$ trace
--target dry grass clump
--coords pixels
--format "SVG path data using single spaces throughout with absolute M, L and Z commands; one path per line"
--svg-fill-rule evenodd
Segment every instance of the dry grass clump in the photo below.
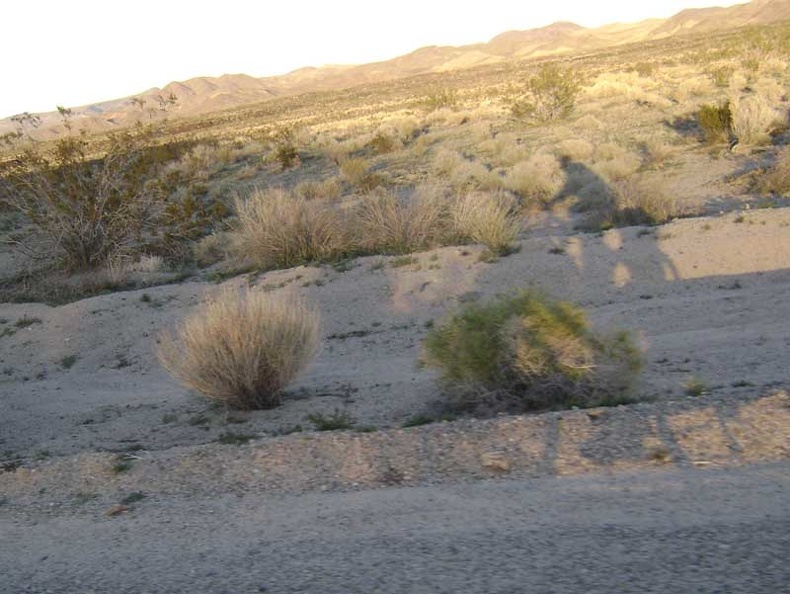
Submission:
M 166 174 L 178 173 L 190 177 L 196 181 L 206 181 L 223 166 L 221 161 L 218 156 L 218 151 L 216 146 L 202 144 L 194 147 L 188 153 L 183 155 L 176 161 L 169 163 L 165 169 Z
M 96 276 L 104 276 L 107 284 L 114 287 L 133 286 L 141 283 L 145 284 L 145 280 L 154 280 L 158 277 L 167 276 L 167 266 L 164 259 L 159 255 L 141 254 L 136 257 L 118 253 L 107 259 L 103 271 L 95 271 Z
M 361 183 L 364 178 L 369 172 L 369 166 L 366 160 L 359 158 L 347 158 L 340 162 L 339 168 L 343 179 L 350 183 L 355 185 Z
M 627 334 L 622 332 L 604 338 L 592 332 L 582 310 L 566 302 L 557 302 L 537 292 L 523 291 L 487 304 L 469 304 L 429 332 L 424 342 L 424 362 L 439 369 L 442 382 L 459 405 L 475 412 L 515 411 L 553 409 L 616 403 L 626 398 L 640 371 L 642 362 L 641 354 Z
M 642 164 L 641 158 L 635 154 L 630 152 L 626 152 L 615 158 L 597 162 L 594 166 L 595 171 L 605 178 L 611 181 L 617 181 L 626 179 L 638 171 Z
M 627 73 L 622 72 L 614 73 L 609 72 L 599 75 L 592 85 L 584 89 L 585 96 L 594 99 L 602 99 L 616 97 L 620 96 L 634 98 L 635 95 L 642 93 L 642 86 L 645 82 L 640 80 L 636 73 L 631 72 Z
M 386 135 L 391 136 L 398 140 L 402 145 L 410 142 L 416 138 L 420 133 L 422 126 L 420 120 L 413 116 L 403 116 L 390 119 L 384 122 L 379 128 L 379 132 Z
M 173 331 L 162 335 L 157 353 L 158 359 L 165 369 L 187 387 L 236 409 L 267 409 L 281 404 L 283 390 L 311 361 L 318 349 L 319 314 L 301 300 L 279 298 L 260 292 L 227 290 L 211 298 L 190 315 Z
M 711 79 L 714 85 L 718 88 L 728 88 L 735 73 L 735 67 L 731 64 L 717 64 L 709 67 L 706 72 Z
M 684 103 L 690 99 L 700 97 L 709 96 L 714 92 L 713 81 L 705 75 L 700 76 L 691 76 L 687 77 L 678 85 L 674 89 L 670 96 L 679 103 Z
M 348 155 L 361 148 L 355 140 L 345 141 L 340 141 L 330 136 L 326 135 L 321 137 L 316 141 L 317 149 L 323 153 L 329 160 L 336 164 L 339 164 L 348 158 Z
M 652 225 L 665 223 L 684 214 L 679 204 L 677 197 L 670 193 L 662 184 L 642 179 L 630 179 L 615 184 L 614 188 L 616 199 L 616 209 L 611 216 L 611 223 L 615 226 Z
M 447 177 L 453 174 L 464 162 L 464 158 L 457 152 L 444 148 L 439 148 L 436 152 L 433 161 L 433 168 L 438 175 Z
M 229 247 L 232 242 L 230 234 L 226 232 L 213 232 L 197 241 L 193 246 L 193 254 L 196 262 L 199 267 L 206 267 L 221 261 L 225 259 L 229 254 Z
M 349 183 L 360 188 L 362 191 L 370 191 L 384 183 L 384 179 L 382 175 L 370 170 L 369 165 L 365 159 L 359 158 L 348 158 L 341 161 L 339 165 L 341 176 Z
M 264 147 L 256 142 L 238 140 L 234 142 L 221 144 L 217 141 L 197 145 L 177 160 L 171 163 L 165 168 L 164 172 L 171 175 L 178 174 L 195 181 L 206 181 L 217 174 L 224 168 L 244 160 L 257 157 L 264 151 Z
M 242 259 L 251 260 L 262 268 L 285 268 L 306 263 L 334 259 L 345 250 L 348 244 L 343 223 L 336 209 L 326 202 L 310 201 L 280 189 L 261 190 L 257 189 L 247 199 L 236 199 L 237 226 L 234 235 L 234 251 Z
M 475 160 L 468 160 L 464 159 L 454 171 L 451 177 L 450 182 L 453 188 L 462 191 L 471 189 L 486 190 L 492 190 L 499 189 L 502 184 L 502 179 L 498 173 L 482 162 Z
M 471 113 L 465 110 L 459 110 L 446 107 L 443 107 L 431 112 L 425 116 L 425 123 L 430 126 L 442 126 L 455 127 L 467 122 L 471 119 Z
M 579 118 L 572 123 L 572 126 L 577 129 L 585 131 L 602 131 L 606 126 L 598 118 L 591 114 L 587 114 Z
M 509 133 L 502 133 L 493 138 L 489 138 L 477 144 L 478 149 L 483 154 L 491 155 L 492 160 L 502 167 L 510 167 L 522 161 L 529 159 L 531 151 L 527 144 L 521 143 L 517 135 Z
M 556 149 L 557 157 L 578 161 L 587 161 L 592 157 L 594 149 L 593 145 L 589 142 L 583 139 L 567 139 L 560 142 Z
M 773 78 L 761 78 L 752 85 L 755 95 L 762 98 L 768 105 L 775 105 L 781 103 L 787 92 L 786 86 L 782 84 Z
M 534 154 L 528 161 L 517 164 L 507 171 L 504 182 L 506 188 L 518 194 L 526 206 L 544 206 L 550 202 L 563 185 L 564 175 L 559 162 L 555 156 L 545 153 Z
M 500 176 L 490 168 L 480 161 L 466 158 L 457 152 L 446 149 L 439 149 L 434 158 L 434 168 L 437 174 L 450 184 L 455 190 L 464 191 L 473 189 L 484 190 L 500 189 L 502 182 Z
M 376 253 L 405 254 L 442 243 L 444 232 L 446 203 L 442 196 L 435 192 L 416 192 L 408 197 L 399 197 L 393 193 L 387 192 L 367 197 L 360 202 L 352 216 L 351 226 L 354 231 L 354 244 L 364 253 Z
M 451 225 L 450 237 L 454 243 L 469 241 L 486 245 L 495 254 L 500 255 L 509 252 L 520 231 L 521 225 L 517 214 L 518 205 L 513 197 L 503 192 L 471 192 L 462 195 L 451 201 L 451 211 L 450 215 Z
M 385 154 L 393 152 L 402 148 L 404 143 L 397 137 L 390 133 L 379 130 L 371 139 L 367 145 L 375 154 Z
M 599 178 L 592 181 L 576 192 L 577 202 L 574 207 L 575 212 L 585 213 L 586 217 L 580 228 L 591 231 L 625 226 L 662 224 L 686 214 L 676 197 L 667 190 L 664 185 L 657 181 L 637 177 L 609 184 Z
M 595 158 L 597 161 L 612 160 L 622 157 L 627 153 L 627 149 L 614 142 L 605 142 L 596 146 L 595 151 Z
M 777 157 L 775 164 L 766 170 L 761 172 L 756 175 L 756 188 L 760 193 L 771 194 L 778 196 L 790 196 L 790 148 L 785 148 Z
M 750 145 L 759 145 L 768 143 L 770 138 L 768 133 L 776 118 L 776 113 L 766 100 L 759 95 L 755 95 L 731 101 L 732 117 L 732 131 L 740 143 Z
M 675 150 L 673 146 L 662 139 L 654 136 L 645 140 L 642 146 L 644 154 L 644 165 L 647 167 L 659 167 L 665 164 L 670 157 L 674 154 Z
M 339 199 L 342 193 L 342 185 L 337 177 L 332 177 L 321 181 L 308 180 L 298 183 L 294 188 L 294 194 L 298 197 L 308 200 L 320 200 L 333 201 Z

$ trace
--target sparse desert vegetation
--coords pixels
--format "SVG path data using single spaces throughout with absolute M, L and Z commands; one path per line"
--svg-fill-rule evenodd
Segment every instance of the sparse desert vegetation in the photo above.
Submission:
M 165 448 L 175 439 L 188 443 L 235 443 L 284 433 L 305 423 L 306 429 L 416 426 L 441 417 L 448 400 L 466 405 L 458 415 L 545 410 L 691 395 L 688 377 L 724 377 L 717 386 L 742 380 L 754 368 L 764 376 L 738 388 L 751 396 L 784 383 L 777 338 L 763 316 L 786 317 L 774 294 L 782 284 L 789 204 L 787 24 L 656 39 L 536 59 L 508 58 L 462 68 L 297 95 L 188 117 L 166 115 L 120 132 L 66 130 L 60 137 L 44 137 L 21 120 L 0 151 L 0 282 L 3 385 L 15 394 L 91 375 L 105 388 L 145 372 L 141 410 L 88 404 L 78 423 L 100 430 L 127 414 L 160 430 L 149 438 Z M 717 307 L 734 307 L 721 287 L 753 287 L 757 304 L 745 314 L 756 326 L 745 332 L 738 364 L 723 372 L 717 356 L 723 330 L 736 315 L 716 316 Z M 228 433 L 226 407 L 251 410 L 249 434 Z M 220 403 L 219 410 L 194 402 L 193 391 Z M 42 444 L 20 438 L 20 452 L 41 451 Z M 720 396 L 720 389 L 707 385 L 695 398 Z M 431 366 L 416 370 L 423 343 Z M 107 444 L 117 437 L 109 431 L 90 443 Z M 46 450 L 81 448 L 64 440 Z

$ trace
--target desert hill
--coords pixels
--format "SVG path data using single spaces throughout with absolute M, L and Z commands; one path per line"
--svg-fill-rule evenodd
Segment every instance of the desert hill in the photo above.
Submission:
M 178 97 L 178 104 L 170 115 L 189 116 L 310 92 L 329 91 L 431 73 L 438 73 L 505 62 L 554 55 L 572 54 L 643 41 L 657 40 L 684 34 L 695 34 L 782 21 L 790 18 L 790 0 L 754 0 L 749 3 L 726 8 L 686 9 L 667 19 L 650 19 L 636 23 L 618 23 L 596 28 L 587 28 L 568 22 L 560 22 L 536 29 L 504 32 L 487 42 L 457 47 L 449 46 L 428 46 L 386 61 L 357 65 L 335 65 L 301 68 L 284 75 L 258 78 L 242 74 L 228 74 L 218 77 L 198 77 L 184 81 L 170 83 L 161 89 L 153 88 L 138 95 L 145 103 L 133 105 L 129 97 L 73 108 L 74 116 L 78 127 L 99 131 L 114 128 L 143 117 L 154 117 L 159 96 L 166 97 L 172 93 Z M 57 112 L 39 114 L 43 122 L 38 132 L 43 136 L 55 135 L 62 130 Z M 8 118 L 0 121 L 0 134 L 12 130 L 15 124 Z

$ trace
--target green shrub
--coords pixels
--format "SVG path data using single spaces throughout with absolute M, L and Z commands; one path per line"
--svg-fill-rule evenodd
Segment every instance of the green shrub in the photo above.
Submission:
M 283 144 L 276 146 L 275 153 L 275 158 L 280 165 L 281 169 L 284 170 L 291 168 L 297 165 L 299 161 L 299 156 L 298 151 L 295 146 Z
M 286 170 L 295 166 L 299 163 L 299 154 L 295 140 L 296 136 L 293 128 L 284 128 L 275 134 L 275 140 L 274 157 L 279 164 L 282 170 Z
M 714 144 L 724 142 L 728 142 L 732 134 L 733 116 L 729 100 L 718 105 L 712 104 L 706 104 L 701 106 L 697 115 L 699 124 L 702 130 L 704 140 L 709 144 Z
M 570 68 L 564 68 L 554 63 L 543 65 L 535 76 L 528 81 L 527 88 L 532 100 L 523 100 L 515 102 L 512 108 L 513 114 L 517 117 L 526 117 L 531 116 L 543 122 L 557 120 L 568 116 L 574 108 L 576 99 L 581 89 L 581 79 L 577 72 Z
M 627 395 L 641 367 L 641 355 L 627 334 L 622 332 L 604 339 L 591 331 L 582 310 L 568 303 L 554 301 L 537 292 L 523 291 L 487 304 L 469 304 L 429 332 L 425 340 L 425 363 L 440 370 L 442 382 L 459 404 L 477 411 L 488 406 L 510 410 L 536 410 L 588 406 L 615 401 Z
M 163 367 L 186 386 L 206 396 L 238 409 L 255 409 L 270 408 L 279 404 L 286 386 L 312 359 L 318 348 L 319 314 L 299 299 L 274 298 L 270 294 L 248 290 L 241 292 L 227 290 L 211 298 L 190 315 L 173 331 L 162 335 L 157 354 Z
M 16 245 L 23 251 L 48 264 L 56 264 L 71 272 L 100 268 L 115 260 L 143 253 L 158 254 L 172 260 L 181 259 L 190 252 L 188 244 L 210 231 L 214 224 L 228 214 L 226 207 L 217 199 L 210 196 L 204 182 L 216 168 L 205 160 L 216 151 L 205 145 L 195 146 L 195 141 L 163 141 L 168 130 L 163 121 L 147 125 L 137 124 L 127 129 L 101 136 L 72 133 L 71 110 L 59 107 L 66 133 L 52 142 L 36 141 L 19 132 L 11 149 L 15 156 L 0 165 L 0 206 L 17 211 L 36 227 L 37 233 L 25 235 Z M 159 101 L 165 107 L 176 100 L 172 96 Z M 190 164 L 196 154 L 199 158 L 194 165 Z
M 331 431 L 352 429 L 355 425 L 355 421 L 349 413 L 337 409 L 330 415 L 326 415 L 322 413 L 312 413 L 307 416 L 307 420 L 311 422 L 318 431 Z

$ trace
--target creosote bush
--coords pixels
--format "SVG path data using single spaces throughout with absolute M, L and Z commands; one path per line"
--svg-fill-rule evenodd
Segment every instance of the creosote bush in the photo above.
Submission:
M 555 301 L 537 292 L 524 291 L 486 304 L 469 304 L 427 333 L 424 345 L 424 363 L 439 369 L 442 382 L 460 406 L 479 413 L 488 409 L 517 411 L 567 408 L 573 406 L 585 407 L 621 401 L 626 398 L 641 369 L 642 356 L 627 333 L 622 332 L 603 338 L 591 330 L 582 310 L 568 303 Z
M 284 128 L 276 133 L 274 137 L 274 158 L 279 164 L 282 170 L 285 170 L 294 167 L 299 164 L 299 153 L 296 144 L 296 132 L 291 128 Z
M 61 267 L 70 273 L 98 270 L 119 259 L 127 260 L 144 253 L 156 253 L 172 263 L 188 259 L 190 252 L 189 243 L 208 233 L 228 212 L 224 204 L 210 193 L 204 182 L 220 168 L 208 161 L 217 151 L 209 145 L 196 145 L 193 140 L 165 141 L 164 134 L 168 131 L 164 123 L 136 124 L 126 129 L 100 136 L 72 132 L 71 110 L 59 108 L 66 133 L 52 142 L 35 140 L 20 133 L 10 145 L 10 152 L 0 167 L 0 206 L 16 211 L 34 226 L 37 232 L 18 236 L 13 242 L 20 251 L 50 267 Z
M 727 142 L 732 134 L 733 116 L 729 100 L 718 105 L 712 104 L 702 105 L 697 114 L 699 124 L 701 128 L 705 142 L 712 144 Z
M 572 69 L 562 67 L 555 63 L 550 63 L 542 66 L 536 75 L 529 79 L 527 88 L 531 99 L 516 101 L 512 107 L 513 114 L 517 117 L 533 117 L 542 122 L 552 121 L 566 117 L 572 112 L 578 95 L 581 90 L 581 79 L 578 73 Z
M 29 242 L 19 246 L 31 255 L 40 259 L 57 259 L 67 270 L 83 270 L 103 265 L 111 256 L 128 250 L 139 241 L 144 232 L 162 222 L 158 217 L 167 197 L 167 188 L 162 183 L 154 183 L 165 164 L 179 156 L 173 147 L 152 145 L 154 128 L 139 127 L 110 135 L 104 156 L 94 154 L 95 150 L 84 135 L 65 135 L 49 146 L 33 142 L 23 150 L 0 171 L 0 202 L 23 214 L 40 232 L 41 246 Z
M 269 294 L 248 289 L 241 292 L 226 290 L 209 299 L 172 331 L 162 335 L 157 355 L 162 366 L 187 387 L 236 409 L 265 409 L 280 405 L 284 388 L 311 362 L 318 349 L 319 314 L 304 302 L 295 298 L 276 298 Z

